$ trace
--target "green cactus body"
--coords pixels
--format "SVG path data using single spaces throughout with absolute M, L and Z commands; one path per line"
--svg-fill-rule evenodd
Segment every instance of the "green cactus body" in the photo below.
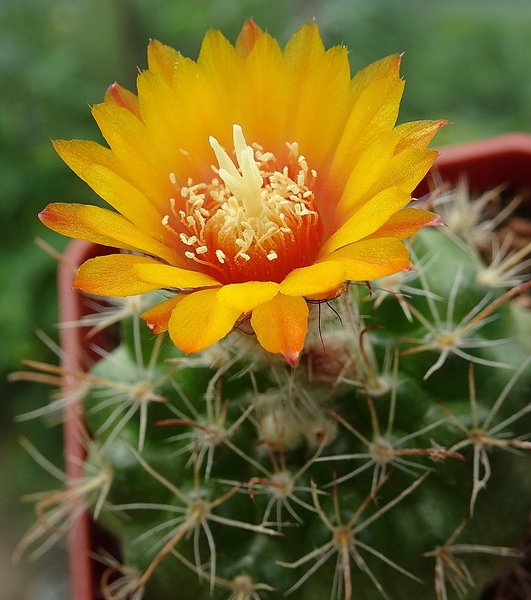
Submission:
M 410 206 L 411 195 L 433 165 L 438 153 L 426 147 L 445 121 L 418 121 L 396 125 L 403 88 L 399 54 L 383 58 L 351 77 L 347 49 L 340 45 L 326 51 L 315 23 L 304 24 L 282 51 L 276 41 L 249 19 L 233 47 L 217 30 L 206 33 L 197 63 L 154 40 L 148 47 L 148 69 L 137 76 L 137 95 L 114 83 L 92 112 L 109 147 L 81 140 L 56 141 L 59 156 L 113 209 L 70 203 L 51 203 L 38 216 L 54 232 L 123 251 L 103 251 L 80 265 L 73 286 L 90 294 L 111 299 L 102 313 L 81 322 L 98 330 L 122 320 L 115 349 L 97 349 L 88 335 L 89 352 L 100 357 L 89 373 L 81 372 L 67 350 L 64 370 L 40 364 L 37 379 L 70 387 L 64 399 L 71 426 L 81 397 L 86 431 L 79 427 L 87 452 L 84 477 L 38 502 L 39 523 L 22 542 L 19 553 L 47 531 L 56 537 L 62 530 L 58 525 L 88 505 L 97 521 L 117 538 L 120 557 L 92 548 L 105 569 L 99 586 L 105 600 L 224 600 L 275 600 L 285 596 L 298 600 L 447 599 L 489 579 L 499 555 L 517 557 L 531 497 L 527 435 L 531 420 L 530 311 L 516 309 L 510 300 L 531 286 L 525 272 L 529 242 L 513 252 L 493 232 L 516 204 L 497 210 L 497 191 L 471 203 L 463 189 L 430 197 L 435 212 Z M 67 455 L 67 467 L 82 463 Z
M 83 401 L 87 425 L 94 437 L 87 465 L 107 464 L 114 477 L 103 503 L 100 498 L 97 518 L 120 542 L 122 575 L 116 584 L 106 582 L 108 598 L 258 599 L 289 597 L 310 600 L 332 597 L 357 600 L 422 598 L 446 599 L 486 581 L 499 568 L 496 556 L 517 556 L 531 496 L 527 434 L 531 420 L 529 348 L 516 327 L 510 302 L 503 299 L 507 289 L 486 287 L 477 283 L 478 255 L 449 232 L 425 230 L 411 240 L 417 271 L 371 285 L 355 285 L 332 305 L 315 305 L 309 340 L 295 370 L 263 351 L 250 335 L 236 331 L 214 348 L 193 356 L 180 355 L 167 340 L 139 328 L 137 316 L 124 320 L 121 344 L 92 367 L 93 382 Z

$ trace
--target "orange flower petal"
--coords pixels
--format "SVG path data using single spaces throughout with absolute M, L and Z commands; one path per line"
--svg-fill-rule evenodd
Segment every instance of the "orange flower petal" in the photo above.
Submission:
M 109 235 L 105 235 L 94 230 L 94 228 L 86 224 L 77 217 L 78 211 L 86 205 L 74 204 L 54 203 L 48 205 L 38 216 L 41 221 L 50 229 L 65 236 L 92 242 L 106 246 L 113 247 L 120 247 L 127 250 L 138 250 L 138 248 L 124 244 L 120 245 L 118 241 Z
M 225 285 L 216 293 L 219 300 L 237 309 L 242 313 L 248 312 L 260 304 L 268 301 L 278 293 L 279 289 L 279 284 L 272 282 L 267 282 L 252 281 L 243 283 Z
M 201 272 L 179 268 L 169 265 L 162 264 L 159 262 L 152 261 L 148 264 L 138 264 L 135 270 L 136 277 L 141 281 L 157 286 L 158 289 L 163 288 L 176 288 L 180 289 L 187 288 L 196 288 L 214 286 L 220 286 L 219 282 L 211 277 Z
M 428 226 L 436 226 L 444 224 L 440 216 L 428 211 L 412 208 L 405 208 L 392 215 L 388 221 L 376 231 L 363 239 L 394 237 L 403 240 L 414 234 L 422 228 Z
M 306 301 L 300 297 L 277 294 L 273 299 L 255 308 L 252 313 L 251 324 L 261 345 L 269 352 L 283 354 L 291 367 L 297 364 L 299 355 L 302 350 L 308 327 L 308 318 L 309 310 Z
M 329 291 L 335 289 L 346 279 L 344 266 L 339 262 L 322 262 L 310 266 L 297 269 L 288 274 L 280 286 L 281 292 L 288 296 L 313 296 L 317 294 L 325 294 Z
M 138 315 L 147 322 L 146 323 L 151 331 L 155 334 L 164 333 L 168 328 L 168 323 L 173 310 L 178 302 L 185 297 L 181 295 L 177 295 L 162 302 Z
M 376 238 L 359 241 L 342 248 L 325 257 L 321 262 L 339 261 L 345 269 L 345 279 L 352 281 L 366 281 L 386 276 L 404 270 L 410 270 L 409 252 L 401 241 L 395 238 Z
M 111 254 L 87 260 L 81 265 L 73 286 L 90 293 L 108 296 L 125 296 L 136 295 L 156 290 L 159 286 L 143 282 L 138 279 L 135 272 L 135 265 L 155 263 L 152 259 L 130 254 Z
M 210 346 L 226 335 L 233 327 L 241 312 L 237 309 L 219 301 L 217 297 L 217 288 L 197 291 L 183 297 L 176 305 L 169 320 L 168 327 L 170 336 L 174 344 L 186 353 L 196 352 Z
M 327 254 L 337 249 L 357 241 L 371 234 L 388 221 L 391 216 L 410 202 L 411 199 L 410 194 L 396 187 L 391 187 L 377 194 L 363 206 L 327 240 L 322 249 L 322 254 Z
M 90 205 L 68 204 L 51 204 L 40 215 L 41 220 L 46 223 L 48 227 L 64 235 L 97 242 L 101 239 L 110 240 L 106 245 L 126 249 L 132 249 L 163 258 L 169 262 L 174 262 L 181 259 L 175 251 L 160 243 L 139 229 L 128 220 L 122 216 L 106 209 Z

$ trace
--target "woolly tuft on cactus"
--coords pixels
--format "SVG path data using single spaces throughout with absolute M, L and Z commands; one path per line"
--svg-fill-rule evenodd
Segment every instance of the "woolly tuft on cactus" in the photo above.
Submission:
M 512 299 L 531 288 L 525 257 L 530 243 L 514 250 L 495 233 L 517 201 L 489 216 L 489 206 L 499 200 L 500 190 L 470 200 L 464 187 L 438 190 L 417 206 L 405 208 L 437 154 L 425 148 L 443 121 L 395 124 L 402 87 L 396 56 L 374 63 L 351 80 L 344 47 L 324 51 L 315 25 L 304 26 L 282 53 L 272 38 L 248 21 L 234 48 L 216 31 L 207 35 L 197 64 L 154 41 L 149 48 L 149 70 L 139 75 L 138 98 L 115 84 L 94 113 L 111 149 L 80 141 L 55 143 L 68 164 L 121 214 L 94 207 L 51 205 L 40 216 L 48 226 L 64 234 L 124 250 L 88 260 L 80 267 L 75 287 L 111 298 L 80 324 L 94 333 L 120 322 L 120 336 L 107 336 L 107 348 L 92 348 L 99 358 L 88 372 L 35 364 L 40 379 L 53 384 L 56 374 L 69 378 L 64 403 L 82 402 L 86 454 L 83 477 L 38 501 L 39 523 L 20 544 L 19 555 L 48 532 L 61 534 L 63 520 L 85 508 L 117 540 L 119 555 L 93 547 L 105 569 L 99 585 L 104 598 L 113 600 L 166 598 L 255 600 L 336 598 L 350 600 L 429 598 L 447 600 L 489 580 L 501 556 L 517 560 L 530 501 L 529 454 L 531 363 L 527 311 L 517 312 Z M 47 468 L 53 468 L 28 444 L 29 451 Z

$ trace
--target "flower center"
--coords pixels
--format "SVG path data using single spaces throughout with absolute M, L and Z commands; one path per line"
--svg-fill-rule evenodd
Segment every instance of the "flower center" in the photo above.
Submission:
M 180 203 L 171 198 L 171 214 L 164 216 L 163 224 L 177 235 L 187 258 L 202 265 L 202 270 L 212 275 L 224 284 L 237 283 L 253 280 L 281 282 L 289 272 L 296 268 L 313 264 L 319 251 L 322 239 L 322 226 L 320 217 L 315 208 L 313 189 L 317 173 L 309 168 L 304 157 L 299 155 L 297 143 L 288 144 L 289 155 L 285 165 L 278 167 L 276 157 L 255 144 L 252 148 L 247 144 L 240 126 L 234 125 L 233 129 L 236 164 L 214 137 L 209 138 L 219 166 L 213 168 L 216 175 L 210 183 L 195 183 L 190 179 L 187 186 L 180 188 Z M 175 176 L 169 176 L 175 185 Z

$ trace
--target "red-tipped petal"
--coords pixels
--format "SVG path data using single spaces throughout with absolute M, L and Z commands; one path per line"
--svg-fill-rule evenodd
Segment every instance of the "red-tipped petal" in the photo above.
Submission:
M 297 363 L 299 355 L 302 350 L 308 327 L 308 317 L 309 311 L 306 301 L 301 297 L 278 294 L 273 299 L 255 308 L 252 313 L 251 324 L 261 345 L 269 352 L 283 354 L 289 364 L 294 367 Z
M 179 301 L 183 299 L 184 296 L 175 296 L 164 301 L 142 313 L 140 317 L 145 320 L 148 327 L 155 335 L 167 331 L 168 327 L 168 323 L 174 308 Z
M 112 104 L 125 108 L 135 115 L 137 118 L 141 119 L 139 108 L 138 98 L 135 94 L 124 88 L 115 82 L 108 89 L 105 94 L 104 99 L 105 103 Z
M 262 29 L 255 24 L 252 18 L 246 21 L 236 41 L 235 47 L 239 54 L 245 59 L 251 52 L 257 40 L 263 33 Z
M 411 208 L 406 208 L 397 212 L 381 227 L 375 232 L 363 239 L 393 237 L 402 240 L 407 238 L 419 231 L 422 228 L 428 226 L 439 226 L 444 224 L 442 218 L 436 214 L 426 210 Z

